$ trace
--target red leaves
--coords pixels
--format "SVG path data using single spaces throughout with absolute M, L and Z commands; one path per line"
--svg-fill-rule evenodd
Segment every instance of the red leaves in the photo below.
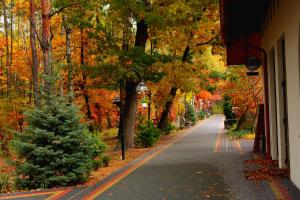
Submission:
M 201 90 L 200 93 L 196 94 L 196 96 L 198 99 L 209 100 L 211 99 L 212 95 L 209 91 L 203 90 Z
M 245 159 L 244 164 L 249 165 L 254 165 L 254 168 L 253 166 L 251 167 L 256 169 L 248 169 L 244 170 L 245 176 L 246 179 L 252 181 L 272 180 L 281 179 L 287 177 L 288 177 L 288 170 L 284 169 L 279 169 L 278 166 L 278 162 L 277 160 L 265 159 L 256 159 L 252 160 L 246 160 Z

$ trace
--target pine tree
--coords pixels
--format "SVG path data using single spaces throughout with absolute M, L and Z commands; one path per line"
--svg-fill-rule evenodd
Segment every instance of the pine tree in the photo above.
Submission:
M 186 104 L 186 110 L 185 117 L 187 122 L 191 122 L 194 126 L 195 125 L 197 121 L 196 114 L 196 113 L 193 106 L 191 104 L 187 103 Z
M 235 116 L 232 110 L 232 102 L 231 97 L 230 97 L 227 95 L 225 95 L 224 98 L 223 108 L 224 114 L 226 117 L 226 119 L 234 119 L 235 117 Z
M 18 188 L 34 189 L 35 188 L 51 188 L 57 186 L 66 186 L 73 185 L 86 181 L 94 167 L 95 162 L 95 158 L 100 158 L 105 149 L 105 145 L 88 131 L 86 127 L 80 123 L 80 117 L 78 114 L 78 110 L 74 105 L 70 105 L 64 100 L 59 97 L 53 96 L 45 97 L 45 102 L 42 107 L 33 109 L 26 114 L 26 120 L 28 124 L 25 133 L 21 134 L 15 144 L 19 159 L 16 172 L 18 176 L 16 182 Z

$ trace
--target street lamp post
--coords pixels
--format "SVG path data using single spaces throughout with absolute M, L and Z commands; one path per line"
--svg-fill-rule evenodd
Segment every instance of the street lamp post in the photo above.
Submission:
M 150 117 L 151 119 L 151 109 L 152 99 L 152 95 L 151 91 L 149 91 L 148 96 L 149 101 L 148 104 L 148 128 L 150 128 L 151 121 Z

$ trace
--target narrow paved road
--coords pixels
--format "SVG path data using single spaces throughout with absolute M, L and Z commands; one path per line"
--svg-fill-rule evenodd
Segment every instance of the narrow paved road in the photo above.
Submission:
M 227 199 L 257 200 L 262 199 L 270 200 L 275 198 L 271 190 L 266 183 L 256 185 L 245 180 L 243 173 L 243 160 L 253 158 L 250 152 L 252 148 L 251 142 L 242 142 L 230 141 L 224 137 L 223 123 L 224 119 L 223 116 L 214 116 L 191 130 L 187 135 L 160 153 L 107 190 L 97 196 L 97 191 L 96 186 L 92 196 L 85 196 L 101 200 L 175 200 L 212 199 L 218 199 L 222 200 Z M 83 199 L 86 194 L 85 192 L 77 199 Z
M 243 161 L 246 159 L 252 159 L 251 148 L 251 142 L 243 141 L 238 142 L 229 140 L 224 136 L 223 125 L 224 116 L 214 116 L 209 119 L 205 120 L 195 127 L 191 128 L 185 136 L 166 148 L 159 148 L 145 156 L 146 160 L 140 160 L 111 177 L 91 187 L 85 188 L 78 188 L 41 195 L 35 196 L 27 196 L 27 198 L 21 194 L 18 199 L 88 199 L 111 200 L 192 200 L 202 199 L 227 200 L 225 199 L 257 200 L 264 199 L 269 200 L 276 199 L 267 183 L 264 182 L 256 184 L 246 181 L 243 174 Z

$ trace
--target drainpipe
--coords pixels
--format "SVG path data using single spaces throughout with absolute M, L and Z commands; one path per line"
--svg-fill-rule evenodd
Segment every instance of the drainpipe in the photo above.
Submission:
M 266 140 L 267 148 L 266 155 L 267 157 L 271 157 L 270 136 L 270 125 L 269 108 L 269 93 L 268 76 L 268 70 L 267 65 L 268 67 L 267 53 L 264 49 L 260 48 L 260 49 L 263 53 L 263 62 L 264 60 L 263 67 L 264 85 L 264 95 L 265 105 L 264 109 L 265 117 L 265 124 Z

